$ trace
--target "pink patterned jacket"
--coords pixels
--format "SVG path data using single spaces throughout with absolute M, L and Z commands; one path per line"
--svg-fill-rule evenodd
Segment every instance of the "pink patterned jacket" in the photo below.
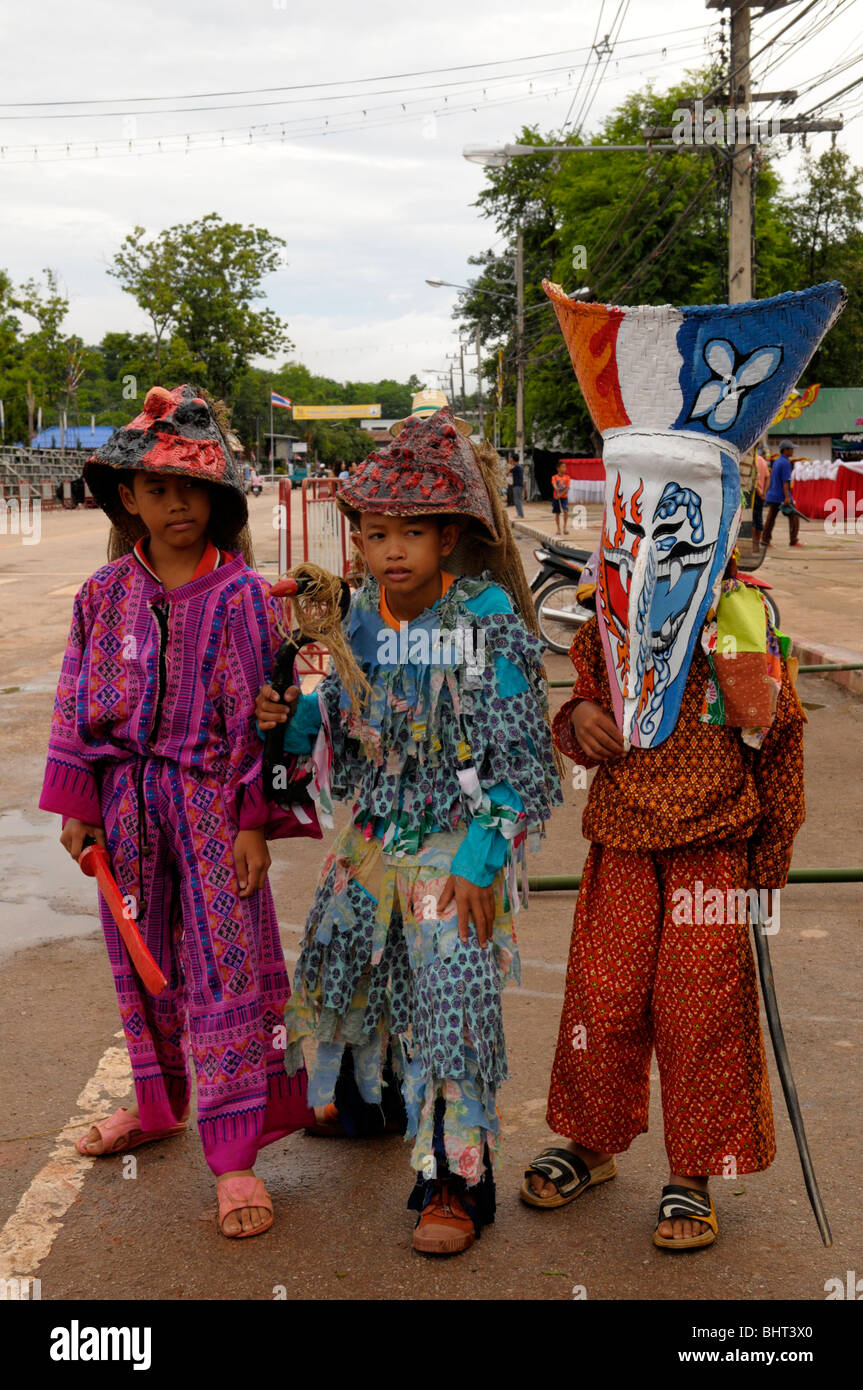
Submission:
M 277 606 L 265 581 L 234 553 L 212 551 L 216 567 L 167 592 L 141 555 L 132 553 L 100 569 L 86 581 L 75 598 L 71 628 L 56 697 L 40 808 L 101 825 L 100 769 L 108 761 L 153 757 L 171 759 L 192 776 L 213 777 L 225 786 L 227 807 L 239 829 L 263 828 L 268 838 L 321 835 L 312 801 L 298 799 L 296 810 L 278 810 L 264 798 L 262 788 L 262 744 L 255 727 L 254 702 L 261 685 L 270 679 L 278 641 Z

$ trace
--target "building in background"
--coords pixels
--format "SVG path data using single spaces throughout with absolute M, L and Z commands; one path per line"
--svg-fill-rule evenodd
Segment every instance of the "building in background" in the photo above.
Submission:
M 768 435 L 772 453 L 778 452 L 780 439 L 787 438 L 793 442 L 796 456 L 824 462 L 843 461 L 858 461 L 863 459 L 863 388 L 835 388 L 821 387 L 812 402 L 801 409 L 799 415 L 795 415 L 793 402 L 786 417 L 769 428 Z

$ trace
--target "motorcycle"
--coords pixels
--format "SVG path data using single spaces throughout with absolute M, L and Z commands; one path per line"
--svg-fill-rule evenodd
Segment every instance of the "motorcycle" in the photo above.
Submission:
M 558 653 L 567 653 L 575 632 L 592 614 L 592 610 L 579 603 L 577 593 L 581 573 L 590 556 L 590 552 L 563 546 L 548 540 L 543 547 L 534 549 L 534 556 L 540 566 L 530 585 L 531 592 L 535 595 L 535 608 L 540 634 L 547 648 Z
M 529 586 L 535 597 L 535 609 L 541 637 L 548 649 L 561 654 L 567 654 L 576 630 L 594 614 L 594 608 L 580 604 L 577 595 L 582 571 L 590 557 L 590 552 L 548 541 L 541 547 L 533 550 L 540 567 Z M 778 605 L 770 592 L 772 586 L 764 579 L 755 576 L 753 572 L 762 565 L 765 553 L 762 549 L 759 555 L 741 554 L 738 560 L 738 577 L 746 584 L 761 589 L 774 628 L 778 629 L 780 624 Z

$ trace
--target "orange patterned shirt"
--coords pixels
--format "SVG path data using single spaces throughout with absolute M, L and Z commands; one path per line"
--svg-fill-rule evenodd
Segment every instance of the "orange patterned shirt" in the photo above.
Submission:
M 677 723 L 667 740 L 654 749 L 633 748 L 622 758 L 600 763 L 588 757 L 577 742 L 569 717 L 578 700 L 591 700 L 612 714 L 610 687 L 597 621 L 594 616 L 578 631 L 569 652 L 576 673 L 573 694 L 553 719 L 556 746 L 567 756 L 585 768 L 598 767 L 583 816 L 583 833 L 588 840 L 621 849 L 653 850 L 747 838 L 751 886 L 783 888 L 791 860 L 793 840 L 805 817 L 803 778 L 803 726 L 807 719 L 783 663 L 783 679 L 775 717 L 759 752 L 745 746 L 736 728 L 708 725 L 700 720 L 710 668 L 699 644 L 693 656 Z

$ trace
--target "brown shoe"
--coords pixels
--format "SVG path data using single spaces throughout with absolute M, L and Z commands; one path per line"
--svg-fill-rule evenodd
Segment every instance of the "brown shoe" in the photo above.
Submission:
M 340 1120 L 337 1107 L 332 1103 L 328 1103 L 323 1109 L 323 1115 L 319 1120 L 316 1115 L 315 1123 L 304 1128 L 304 1135 L 314 1137 L 346 1137 L 346 1132 Z
M 421 1253 L 435 1255 L 446 1255 L 460 1253 L 470 1248 L 476 1239 L 473 1220 L 467 1212 L 458 1194 L 452 1190 L 445 1179 L 435 1183 L 435 1189 L 427 1205 L 421 1214 L 413 1236 L 413 1248 Z

